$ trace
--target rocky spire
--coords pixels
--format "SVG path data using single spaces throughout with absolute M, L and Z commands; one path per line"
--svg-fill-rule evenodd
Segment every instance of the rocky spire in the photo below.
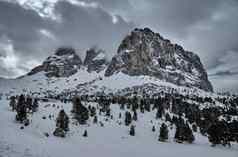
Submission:
M 105 51 L 101 50 L 102 49 L 98 49 L 94 47 L 86 51 L 86 56 L 84 62 L 84 66 L 88 67 L 87 68 L 87 71 L 90 72 L 94 71 L 99 72 L 105 69 L 108 64 L 108 60 L 107 62 Z

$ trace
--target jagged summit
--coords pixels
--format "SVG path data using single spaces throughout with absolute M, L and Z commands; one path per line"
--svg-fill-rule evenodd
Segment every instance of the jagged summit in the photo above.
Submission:
M 79 56 L 78 56 L 73 48 L 63 47 L 62 48 L 58 48 L 53 55 L 49 56 L 41 65 L 33 69 L 28 75 L 32 75 L 39 72 L 45 72 L 47 77 L 68 77 L 76 73 L 80 68 L 82 64 L 82 62 Z
M 119 47 L 116 55 L 114 56 L 105 73 L 105 76 L 111 76 L 116 73 L 121 72 L 131 76 L 146 75 L 153 76 L 162 80 L 173 83 L 177 85 L 192 87 L 197 87 L 206 91 L 213 91 L 212 86 L 208 79 L 207 74 L 198 56 L 192 52 L 186 51 L 180 46 L 176 44 L 172 44 L 169 40 L 163 38 L 159 33 L 155 33 L 148 28 L 141 29 L 135 28 L 130 34 L 125 37 Z
M 94 47 L 95 48 L 90 48 L 90 49 L 86 51 L 86 56 L 84 62 L 84 66 L 88 67 L 87 68 L 87 71 L 90 72 L 94 71 L 99 72 L 105 69 L 108 64 L 108 62 L 106 56 L 105 51 L 104 51 L 100 49 L 98 49 Z

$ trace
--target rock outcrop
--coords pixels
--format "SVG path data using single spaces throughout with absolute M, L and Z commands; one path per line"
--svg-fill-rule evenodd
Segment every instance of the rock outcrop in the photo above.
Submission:
M 28 75 L 32 75 L 36 73 L 41 72 L 43 71 L 47 77 L 68 77 L 76 73 L 80 68 L 82 64 L 82 62 L 79 56 L 78 56 L 73 48 L 58 48 L 54 54 L 46 59 L 43 63 L 43 64 L 33 69 Z
M 94 71 L 99 72 L 103 70 L 107 67 L 108 63 L 108 60 L 107 62 L 105 51 L 104 51 L 100 49 L 94 48 L 92 48 L 86 51 L 86 56 L 84 62 L 84 66 L 88 67 L 87 68 L 87 71 L 90 72 Z
M 152 31 L 148 28 L 142 29 L 136 29 L 127 36 L 123 40 L 119 47 L 116 55 L 112 59 L 104 75 L 108 77 L 116 73 L 121 72 L 131 76 L 147 75 L 155 77 L 167 82 L 170 82 L 178 85 L 190 87 L 196 87 L 202 89 L 206 91 L 213 91 L 213 88 L 211 84 L 208 79 L 207 74 L 198 56 L 192 52 L 186 51 L 180 46 L 176 44 L 172 44 L 169 40 L 165 39 L 159 34 Z

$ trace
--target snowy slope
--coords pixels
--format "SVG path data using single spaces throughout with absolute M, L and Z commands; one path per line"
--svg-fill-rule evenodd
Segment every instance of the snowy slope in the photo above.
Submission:
M 134 90 L 134 87 L 140 87 L 143 92 L 147 90 L 152 93 L 157 93 L 161 91 L 165 91 L 170 92 L 174 90 L 179 93 L 184 94 L 194 94 L 198 96 L 216 96 L 215 93 L 206 92 L 197 88 L 192 88 L 180 86 L 158 79 L 154 77 L 146 76 L 129 76 L 125 74 L 121 73 L 114 74 L 113 76 L 107 77 L 104 76 L 104 71 L 98 72 L 87 72 L 86 68 L 82 67 L 77 73 L 69 77 L 57 78 L 55 77 L 49 78 L 45 76 L 44 71 L 33 75 L 22 77 L 17 79 L 5 80 L 0 81 L 0 92 L 9 95 L 15 95 L 21 93 L 38 93 L 42 96 L 47 95 L 47 92 L 57 94 L 68 92 L 78 91 L 79 94 L 94 94 L 98 92 L 113 93 L 126 93 L 127 91 Z M 150 85 L 152 85 L 153 89 L 149 88 Z
M 0 121 L 1 125 L 0 134 L 0 156 L 19 157 L 49 157 L 82 156 L 91 157 L 89 156 L 120 157 L 128 157 L 133 156 L 142 157 L 146 156 L 155 157 L 159 156 L 168 157 L 182 156 L 187 157 L 193 156 L 198 157 L 202 156 L 207 157 L 215 156 L 216 157 L 237 157 L 238 151 L 238 146 L 233 144 L 231 148 L 210 147 L 207 138 L 202 136 L 199 134 L 195 134 L 196 139 L 193 144 L 178 144 L 173 141 L 174 129 L 170 130 L 169 140 L 165 143 L 159 142 L 158 139 L 159 128 L 162 121 L 160 120 L 155 120 L 155 112 L 148 112 L 143 115 L 138 112 L 138 121 L 135 123 L 136 127 L 136 137 L 129 136 L 129 127 L 127 127 L 123 124 L 119 125 L 119 121 L 123 123 L 125 111 L 120 110 L 118 105 L 116 104 L 111 105 L 113 119 L 109 118 L 106 122 L 106 117 L 103 115 L 98 117 L 98 120 L 105 124 L 103 128 L 98 124 L 93 124 L 91 118 L 86 126 L 76 126 L 73 124 L 74 120 L 70 119 L 70 130 L 66 138 L 58 138 L 53 136 L 52 133 L 55 128 L 55 119 L 60 109 L 63 108 L 69 116 L 72 104 L 63 104 L 57 101 L 45 103 L 41 102 L 38 112 L 37 112 L 30 116 L 31 124 L 23 130 L 20 129 L 21 124 L 19 124 L 14 121 L 15 113 L 9 110 L 8 103 L 6 100 L 0 100 Z M 88 132 L 88 138 L 83 137 L 81 136 L 86 128 Z M 151 131 L 152 125 L 155 125 L 157 131 L 153 132 Z M 123 114 L 122 119 L 118 119 L 119 112 Z M 48 118 L 49 114 L 54 115 L 53 119 Z M 43 134 L 48 132 L 50 136 L 48 138 Z M 47 117 L 46 119 L 42 119 L 43 115 Z M 93 102 L 89 105 L 95 105 Z M 51 104 L 56 104 L 56 107 L 55 107 Z

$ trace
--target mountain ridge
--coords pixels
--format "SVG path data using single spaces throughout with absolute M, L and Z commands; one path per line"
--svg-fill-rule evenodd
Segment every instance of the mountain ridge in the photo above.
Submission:
M 176 44 L 172 44 L 169 40 L 165 39 L 159 34 L 154 32 L 148 28 L 140 29 L 136 28 L 122 40 L 117 53 L 110 62 L 108 61 L 104 50 L 97 48 L 91 48 L 86 51 L 86 56 L 83 60 L 79 56 L 77 51 L 70 47 L 63 47 L 59 48 L 40 65 L 34 68 L 27 74 L 15 80 L 9 80 L 13 86 L 9 86 L 8 92 L 9 92 L 18 87 L 18 91 L 39 92 L 43 90 L 48 91 L 60 93 L 71 92 L 81 94 L 85 94 L 101 92 L 114 93 L 124 93 L 126 89 L 132 93 L 137 90 L 141 92 L 146 91 L 154 93 L 158 92 L 161 89 L 167 90 L 176 89 L 175 91 L 185 90 L 188 91 L 197 91 L 213 92 L 212 86 L 207 78 L 207 74 L 198 56 L 192 52 L 186 51 L 180 46 Z M 19 82 L 26 86 L 19 86 Z M 153 49 L 150 47 L 153 43 Z

